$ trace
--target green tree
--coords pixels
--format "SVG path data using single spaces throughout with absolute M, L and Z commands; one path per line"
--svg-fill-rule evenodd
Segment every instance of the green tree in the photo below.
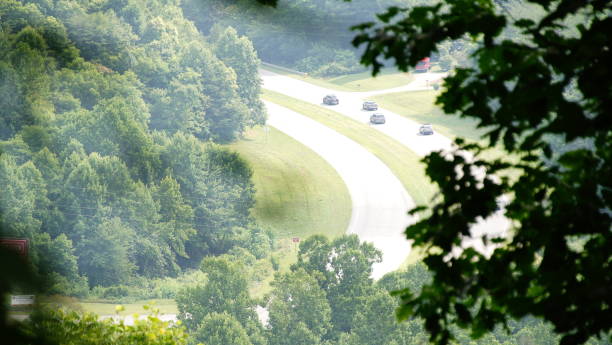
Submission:
M 423 327 L 423 321 L 419 319 L 412 319 L 402 323 L 398 323 L 393 311 L 399 306 L 399 300 L 390 296 L 388 292 L 383 290 L 378 290 L 367 298 L 363 307 L 356 314 L 353 321 L 353 327 L 349 336 L 344 335 L 340 337 L 340 343 L 360 345 L 393 345 L 397 344 L 416 345 L 427 343 L 427 337 Z
M 179 75 L 170 82 L 168 89 L 154 89 L 151 101 L 152 107 L 151 111 L 152 115 L 151 127 L 155 129 L 162 130 L 172 133 L 179 130 L 188 133 L 201 137 L 208 137 L 210 134 L 205 119 L 207 105 L 210 101 L 204 93 L 200 80 L 202 76 L 198 73 L 193 71 L 187 71 Z
M 153 150 L 152 141 L 147 132 L 147 122 L 149 116 L 144 103 L 130 100 L 119 97 L 115 97 L 100 102 L 90 111 L 82 110 L 68 115 L 62 120 L 66 123 L 60 133 L 66 141 L 73 137 L 83 144 L 86 152 L 98 152 L 103 155 L 116 156 L 120 158 L 131 168 L 134 177 L 148 182 L 156 177 L 156 166 L 159 162 L 157 155 Z
M 612 185 L 611 76 L 607 61 L 611 60 L 610 38 L 612 2 L 606 1 L 558 0 L 529 0 L 524 4 L 542 14 L 528 17 L 506 12 L 507 1 L 448 1 L 412 8 L 392 7 L 379 16 L 379 23 L 370 22 L 354 27 L 359 33 L 352 43 L 365 46 L 361 61 L 378 73 L 382 65 L 381 58 L 394 60 L 397 67 L 405 71 L 436 49 L 436 44 L 463 37 L 475 43 L 472 66 L 459 68 L 445 80 L 445 89 L 436 100 L 446 113 L 477 120 L 478 127 L 486 129 L 482 144 L 468 144 L 458 139 L 458 148 L 448 156 L 435 151 L 426 157 L 427 173 L 441 190 L 430 208 L 416 208 L 412 213 L 422 215 L 421 220 L 406 230 L 407 237 L 426 250 L 424 261 L 433 273 L 433 281 L 416 296 L 405 290 L 399 316 L 403 319 L 416 315 L 425 318 L 427 329 L 436 343 L 445 344 L 451 338 L 450 327 L 454 324 L 470 328 L 473 336 L 478 337 L 511 317 L 517 318 L 530 314 L 549 320 L 565 344 L 583 343 L 591 336 L 610 331 L 612 317 L 610 268 Z M 486 218 L 496 212 L 498 199 L 503 195 L 511 197 L 504 214 L 515 224 L 505 239 L 487 238 L 487 243 L 497 243 L 498 247 L 490 257 L 469 249 L 449 257 L 448 253 L 458 247 L 478 218 Z M 479 154 L 485 149 L 500 146 L 517 160 L 491 159 Z M 513 38 L 505 34 L 509 29 L 519 33 Z M 465 159 L 464 151 L 473 152 L 473 159 Z M 509 169 L 520 177 L 509 178 Z
M 318 285 L 317 281 L 303 269 L 298 269 L 293 272 L 282 274 L 277 274 L 272 284 L 273 290 L 269 297 L 269 325 L 271 329 L 270 345 L 289 345 L 301 337 L 305 338 L 295 343 L 302 344 L 311 344 L 317 342 L 330 330 L 331 310 L 324 291 Z
M 77 259 L 74 254 L 72 243 L 63 233 L 56 238 L 52 240 L 48 233 L 36 234 L 34 238 L 33 244 L 39 264 L 37 265 L 39 270 L 42 275 L 47 275 L 53 272 L 60 274 L 70 279 L 76 280 L 78 277 L 78 272 Z
M 236 74 L 236 80 L 238 87 L 238 93 L 249 109 L 249 115 L 247 121 L 247 126 L 264 125 L 266 117 L 264 106 L 260 98 L 261 92 L 261 82 L 259 75 L 258 67 L 260 63 L 257 54 L 248 38 L 243 36 L 240 38 L 235 29 L 229 27 L 224 30 L 220 27 L 216 27 L 211 34 L 214 46 L 214 51 L 217 57 L 221 59 L 227 66 L 233 69 Z
M 227 313 L 240 322 L 243 327 L 252 321 L 257 321 L 257 317 L 253 309 L 254 305 L 248 294 L 248 282 L 245 276 L 243 269 L 239 264 L 224 257 L 209 257 L 202 261 L 201 270 L 207 274 L 207 283 L 191 288 L 187 288 L 179 293 L 176 299 L 180 314 L 179 319 L 183 320 L 188 329 L 196 330 L 207 315 L 211 313 Z
M 355 344 L 384 345 L 388 344 L 393 337 L 398 325 L 393 313 L 394 309 L 397 308 L 397 301 L 390 296 L 386 291 L 379 291 L 375 294 L 370 296 L 365 304 L 363 309 L 358 311 L 353 321 L 354 325 L 351 333 L 356 335 Z
M 418 262 L 409 266 L 404 270 L 400 270 L 388 273 L 375 283 L 380 287 L 388 291 L 392 291 L 399 290 L 403 288 L 407 288 L 414 294 L 420 293 L 422 287 L 432 282 L 432 276 L 423 262 Z
M 193 335 L 196 342 L 208 345 L 224 345 L 228 344 L 237 345 L 252 345 L 247 334 L 240 323 L 230 315 L 226 313 L 209 313 L 202 321 L 200 325 Z
M 168 243 L 175 254 L 182 257 L 187 257 L 185 246 L 186 241 L 196 232 L 193 228 L 193 218 L 194 216 L 192 208 L 187 204 L 180 192 L 180 187 L 177 181 L 167 175 L 160 183 L 159 187 L 153 189 L 154 197 L 159 205 L 161 220 L 159 225 L 161 229 L 164 242 Z
M 41 225 L 40 214 L 44 210 L 46 202 L 46 193 L 44 182 L 40 173 L 31 162 L 18 166 L 15 161 L 10 155 L 4 154 L 0 157 L 0 186 L 2 186 L 2 193 L 0 193 L 0 224 L 11 237 L 21 237 L 30 238 L 40 230 Z
M 216 57 L 207 46 L 200 42 L 194 41 L 183 50 L 179 58 L 180 64 L 185 68 L 190 68 L 200 74 L 202 79 L 202 88 L 209 99 L 205 112 L 205 121 L 210 131 L 210 138 L 219 142 L 228 142 L 233 140 L 245 129 L 245 121 L 248 117 L 248 107 L 240 101 L 236 73 Z
M 357 311 L 362 308 L 366 298 L 373 292 L 373 282 L 370 276 L 372 272 L 372 264 L 382 261 L 382 253 L 370 243 L 361 243 L 356 235 L 345 235 L 330 242 L 325 236 L 313 236 L 300 243 L 300 250 L 298 254 L 298 261 L 291 269 L 297 269 L 302 268 L 318 279 L 320 285 L 326 293 L 332 312 L 331 317 L 333 329 L 337 334 L 350 331 L 353 319 Z
M 91 287 L 100 285 L 104 286 L 117 285 L 128 282 L 136 268 L 129 256 L 131 244 L 134 236 L 133 230 L 122 223 L 119 218 L 114 218 L 110 219 L 103 219 L 99 222 L 95 218 L 90 224 L 82 223 L 77 224 L 75 231 L 79 237 L 75 248 L 79 258 L 79 272 L 87 276 Z

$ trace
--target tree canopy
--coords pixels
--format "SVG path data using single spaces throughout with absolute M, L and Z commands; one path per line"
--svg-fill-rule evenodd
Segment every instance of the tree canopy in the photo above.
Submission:
M 265 257 L 270 249 L 266 244 L 267 233 L 258 226 L 250 215 L 255 193 L 251 169 L 241 157 L 218 144 L 233 141 L 247 128 L 265 123 L 265 113 L 259 97 L 258 57 L 250 41 L 229 27 L 204 37 L 183 14 L 178 2 L 150 1 L 145 9 L 139 1 L 23 1 L 10 0 L 0 2 L 0 182 L 0 222 L 4 236 L 30 239 L 32 261 L 40 274 L 48 279 L 48 292 L 84 296 L 93 288 L 136 284 L 142 278 L 175 277 L 186 269 L 197 268 L 204 256 L 222 254 L 236 247 L 253 248 L 259 258 Z M 256 244 L 249 240 L 256 235 L 262 240 Z
M 456 69 L 445 81 L 445 87 L 436 101 L 448 115 L 475 119 L 486 132 L 479 144 L 457 140 L 457 149 L 450 153 L 434 152 L 426 157 L 427 173 L 440 190 L 431 207 L 418 207 L 410 213 L 422 215 L 421 220 L 406 229 L 406 236 L 426 253 L 424 261 L 433 273 L 433 281 L 417 293 L 406 290 L 400 292 L 403 301 L 398 313 L 401 320 L 416 315 L 423 317 L 434 341 L 444 345 L 451 337 L 451 326 L 455 324 L 469 328 L 476 337 L 511 318 L 533 315 L 549 320 L 562 338 L 561 344 L 583 343 L 592 335 L 605 335 L 610 329 L 612 293 L 611 257 L 612 195 L 612 134 L 610 66 L 612 59 L 609 33 L 612 28 L 612 4 L 608 1 L 556 0 L 502 1 L 444 1 L 410 8 L 392 7 L 378 15 L 378 20 L 353 27 L 358 33 L 352 43 L 365 48 L 361 61 L 378 73 L 385 59 L 391 59 L 403 71 L 435 51 L 439 45 L 449 40 L 468 39 L 474 44 L 470 63 Z M 513 226 L 502 239 L 485 233 L 485 243 L 496 248 L 490 256 L 460 245 L 470 234 L 471 226 L 495 213 L 502 198 L 509 198 L 504 213 Z M 483 151 L 500 147 L 510 156 L 491 160 Z M 523 13 L 514 12 L 512 7 L 527 7 Z M 473 152 L 473 158 L 466 158 L 465 151 Z

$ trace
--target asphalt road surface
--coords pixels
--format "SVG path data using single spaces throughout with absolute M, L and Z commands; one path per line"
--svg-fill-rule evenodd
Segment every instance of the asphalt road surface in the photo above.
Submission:
M 411 221 L 405 212 L 413 207 L 414 203 L 397 178 L 384 163 L 357 143 L 321 124 L 302 115 L 270 102 L 265 102 L 268 112 L 268 124 L 287 134 L 311 149 L 328 162 L 339 174 L 346 184 L 352 201 L 352 214 L 347 232 L 357 234 L 361 240 L 371 242 L 383 252 L 383 262 L 374 266 L 373 278 L 378 278 L 385 274 L 398 268 L 410 251 L 410 245 L 401 233 Z
M 328 89 L 262 69 L 260 69 L 260 75 L 262 79 L 264 88 L 313 104 L 328 108 L 340 114 L 364 123 L 369 123 L 369 117 L 374 112 L 362 110 L 362 103 L 367 97 L 376 94 L 404 91 L 415 91 L 431 89 L 429 82 L 441 79 L 445 74 L 437 73 L 431 73 L 415 74 L 415 79 L 410 84 L 392 89 L 367 92 L 345 92 Z M 452 141 L 448 138 L 437 133 L 423 137 L 417 133 L 422 124 L 411 120 L 385 109 L 380 108 L 377 112 L 384 113 L 387 123 L 380 125 L 371 125 L 376 129 L 401 143 L 420 156 L 424 156 L 433 151 L 446 150 L 452 148 Z M 509 227 L 509 222 L 503 215 L 503 209 L 494 215 L 475 224 L 471 231 L 471 237 L 465 238 L 462 247 L 473 247 L 484 254 L 490 254 L 494 249 L 490 246 L 486 247 L 481 238 L 486 235 L 491 236 L 503 236 Z M 335 94 L 340 101 L 339 105 L 329 106 L 322 104 L 322 98 L 328 94 Z M 390 252 L 385 255 L 395 255 Z

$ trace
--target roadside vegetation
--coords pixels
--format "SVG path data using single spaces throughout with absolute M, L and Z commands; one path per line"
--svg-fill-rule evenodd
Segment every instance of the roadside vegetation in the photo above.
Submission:
M 297 112 L 323 124 L 358 143 L 379 158 L 398 178 L 417 205 L 426 205 L 432 197 L 435 190 L 424 173 L 424 166 L 420 161 L 420 157 L 400 143 L 372 128 L 368 124 L 359 122 L 339 114 L 331 110 L 299 100 L 268 90 L 263 90 L 263 98 Z
M 413 79 L 412 74 L 390 69 L 384 69 L 377 77 L 372 77 L 370 72 L 362 72 L 330 77 L 319 77 L 290 72 L 286 70 L 281 69 L 265 64 L 262 68 L 279 74 L 301 80 L 312 84 L 331 89 L 341 91 L 356 92 L 360 92 L 382 90 L 402 86 L 410 83 Z

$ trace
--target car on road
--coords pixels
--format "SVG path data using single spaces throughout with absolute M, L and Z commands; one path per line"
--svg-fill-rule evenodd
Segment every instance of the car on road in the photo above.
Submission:
M 415 68 L 415 72 L 422 73 L 430 72 L 429 71 L 431 67 L 430 60 L 430 59 L 431 58 L 427 57 L 418 62 Z
M 378 110 L 378 106 L 376 102 L 372 101 L 365 101 L 362 106 L 362 110 L 370 111 L 374 111 Z
M 431 124 L 424 124 L 420 126 L 419 130 L 419 134 L 422 135 L 433 135 L 434 133 L 433 128 Z
M 337 105 L 339 104 L 339 100 L 338 99 L 335 95 L 331 94 L 330 95 L 326 95 L 323 99 L 323 103 L 326 105 Z
M 386 120 L 384 114 L 379 113 L 375 113 L 370 116 L 370 123 L 375 124 L 385 124 Z

